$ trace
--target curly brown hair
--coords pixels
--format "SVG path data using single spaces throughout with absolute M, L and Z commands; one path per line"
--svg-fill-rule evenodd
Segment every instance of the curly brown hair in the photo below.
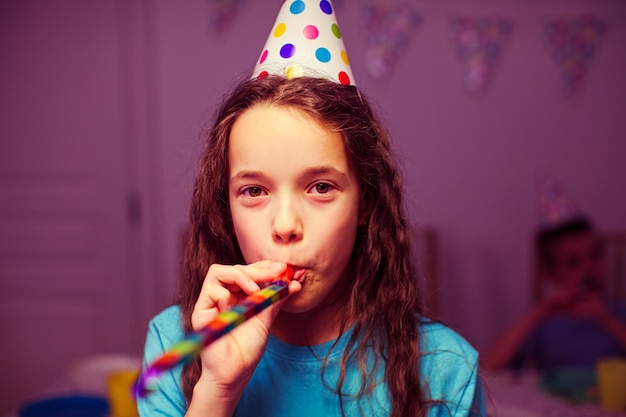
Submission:
M 227 155 L 229 135 L 237 118 L 249 108 L 260 103 L 297 108 L 331 130 L 340 133 L 344 140 L 346 153 L 359 179 L 361 219 L 351 262 L 354 268 L 354 276 L 347 289 L 345 313 L 341 318 L 341 332 L 352 326 L 353 332 L 342 358 L 342 374 L 335 389 L 340 398 L 350 351 L 360 363 L 366 363 L 365 358 L 372 347 L 385 367 L 385 378 L 392 400 L 392 417 L 425 416 L 426 402 L 420 381 L 418 323 L 420 312 L 416 283 L 416 274 L 411 257 L 411 233 L 403 207 L 401 178 L 394 160 L 388 132 L 384 129 L 364 95 L 356 87 L 337 84 L 326 80 L 305 77 L 289 80 L 282 77 L 271 76 L 267 78 L 247 80 L 238 85 L 222 104 L 207 137 L 206 147 L 201 157 L 190 209 L 190 230 L 185 250 L 183 275 L 180 298 L 184 330 L 191 330 L 191 314 L 209 266 L 214 263 L 229 264 L 245 263 L 235 236 L 229 208 L 228 195 L 229 165 Z M 200 375 L 200 359 L 185 366 L 181 377 L 185 398 L 190 401 L 192 390 Z M 375 384 L 370 375 L 366 375 L 359 395 L 368 395 Z

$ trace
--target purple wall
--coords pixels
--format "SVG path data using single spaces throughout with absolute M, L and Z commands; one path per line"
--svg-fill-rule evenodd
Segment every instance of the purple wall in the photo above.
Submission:
M 440 236 L 440 271 L 442 316 L 481 349 L 529 305 L 530 235 L 535 223 L 533 186 L 537 174 L 561 180 L 580 205 L 596 219 L 600 227 L 626 229 L 626 157 L 626 51 L 622 46 L 626 35 L 626 5 L 620 0 L 607 0 L 598 2 L 554 0 L 548 5 L 541 1 L 445 1 L 422 1 L 414 3 L 423 20 L 391 78 L 375 83 L 365 71 L 365 47 L 359 2 L 345 0 L 337 13 L 357 82 L 376 103 L 392 132 L 405 173 L 409 210 L 415 222 L 436 227 Z M 161 140 L 164 155 L 167 235 L 171 242 L 184 220 L 197 145 L 195 137 L 210 117 L 217 101 L 237 77 L 252 68 L 279 8 L 266 1 L 248 1 L 230 30 L 218 37 L 207 34 L 208 6 L 201 0 L 184 4 L 161 0 L 156 17 Z M 480 97 L 472 96 L 463 87 L 463 67 L 453 54 L 448 38 L 448 22 L 452 13 L 493 13 L 513 20 L 514 30 L 504 50 L 487 93 Z M 584 90 L 577 97 L 567 98 L 562 94 L 559 71 L 549 56 L 541 27 L 546 18 L 588 11 L 607 21 L 608 30 L 599 48 Z M 170 271 L 174 272 L 175 262 L 170 261 Z

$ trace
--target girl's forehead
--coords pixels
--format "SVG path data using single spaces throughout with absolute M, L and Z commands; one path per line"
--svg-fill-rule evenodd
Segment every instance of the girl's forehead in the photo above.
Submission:
M 294 107 L 267 105 L 257 105 L 245 111 L 235 122 L 231 130 L 228 147 L 228 156 L 232 171 L 241 168 L 263 170 L 273 170 L 281 167 L 285 168 L 297 166 L 326 165 L 332 165 L 341 170 L 349 171 L 349 165 L 342 135 L 334 132 L 306 113 Z
M 285 139 L 287 145 L 300 146 L 315 145 L 322 146 L 335 145 L 340 144 L 343 148 L 343 140 L 340 134 L 332 131 L 322 123 L 304 111 L 295 107 L 270 105 L 256 105 L 242 113 L 233 125 L 230 134 L 229 146 L 236 147 L 242 144 L 249 148 L 270 146 L 281 139 Z M 317 140 L 307 144 L 312 138 Z
M 278 118 L 290 118 L 304 121 L 318 125 L 321 129 L 326 129 L 323 122 L 319 121 L 305 110 L 297 106 L 293 105 L 266 103 L 268 102 L 261 102 L 253 105 L 242 112 L 235 122 L 235 124 L 239 123 L 241 119 L 255 119 L 253 120 L 268 118 Z

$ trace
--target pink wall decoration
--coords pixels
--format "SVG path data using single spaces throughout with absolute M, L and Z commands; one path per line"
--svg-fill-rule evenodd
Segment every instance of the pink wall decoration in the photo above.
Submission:
M 450 28 L 450 35 L 454 50 L 458 58 L 465 67 L 465 83 L 468 90 L 473 93 L 484 91 L 490 83 L 496 63 L 500 57 L 502 50 L 512 31 L 512 23 L 509 19 L 486 16 L 480 17 L 468 16 L 456 16 L 451 19 Z
M 247 0 L 208 0 L 209 8 L 209 12 L 208 33 L 212 36 L 220 35 L 228 30 L 244 5 Z
M 421 23 L 421 17 L 409 2 L 395 5 L 386 4 L 370 4 L 362 7 L 362 11 L 364 19 L 366 36 L 366 68 L 371 78 L 377 81 L 388 77 L 404 54 L 411 38 L 416 29 Z
M 544 24 L 544 29 L 550 51 L 551 56 L 560 71 L 565 95 L 570 96 L 574 95 L 582 89 L 587 78 L 591 63 L 595 55 L 599 43 L 606 30 L 606 23 L 590 14 L 575 16 L 568 16 L 550 20 Z

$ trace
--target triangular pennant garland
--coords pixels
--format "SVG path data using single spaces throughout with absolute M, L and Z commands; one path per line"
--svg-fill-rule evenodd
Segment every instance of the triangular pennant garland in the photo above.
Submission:
M 470 92 L 476 92 L 483 91 L 490 82 L 495 65 L 501 54 L 502 50 L 512 31 L 512 23 L 509 19 L 493 17 L 456 16 L 451 19 L 450 34 L 453 47 L 458 58 L 465 66 L 466 73 L 465 84 Z
M 390 75 L 405 51 L 413 34 L 422 21 L 420 14 L 418 14 L 409 2 L 395 5 L 383 4 L 368 4 L 363 7 L 363 12 L 366 36 L 366 68 L 370 76 L 375 80 L 382 80 Z
M 564 17 L 551 20 L 545 23 L 544 28 L 551 54 L 561 73 L 564 92 L 569 96 L 573 95 L 581 90 L 588 75 L 590 65 L 596 53 L 597 48 L 602 36 L 606 30 L 606 26 L 603 21 L 588 14 L 574 17 Z

